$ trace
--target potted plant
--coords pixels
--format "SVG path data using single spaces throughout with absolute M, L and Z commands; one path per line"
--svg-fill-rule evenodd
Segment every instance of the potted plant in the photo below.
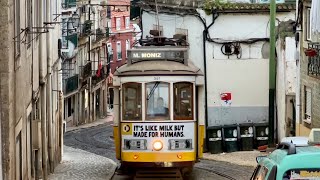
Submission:
M 317 52 L 316 49 L 312 48 L 309 48 L 304 50 L 306 56 L 311 57 L 317 56 Z

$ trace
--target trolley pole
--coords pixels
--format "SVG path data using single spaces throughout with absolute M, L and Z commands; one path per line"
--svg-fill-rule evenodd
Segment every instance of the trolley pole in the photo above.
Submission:
M 276 10 L 276 0 L 270 0 L 270 48 L 269 69 L 269 145 L 273 146 L 274 142 L 274 137 L 275 131 L 274 133 L 275 110 L 275 102 L 276 74 L 276 68 L 275 51 L 276 37 L 275 30 Z

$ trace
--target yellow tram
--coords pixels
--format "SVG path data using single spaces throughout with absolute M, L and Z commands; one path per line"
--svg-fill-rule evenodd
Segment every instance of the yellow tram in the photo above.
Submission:
M 113 77 L 114 95 L 114 133 L 116 152 L 116 157 L 120 160 L 122 165 L 140 167 L 193 167 L 194 163 L 202 156 L 203 148 L 204 130 L 204 118 L 200 119 L 202 111 L 199 111 L 199 103 L 198 99 L 203 97 L 198 94 L 199 88 L 203 88 L 203 73 L 188 58 L 188 48 L 180 46 L 141 46 L 127 51 L 128 62 L 116 70 Z

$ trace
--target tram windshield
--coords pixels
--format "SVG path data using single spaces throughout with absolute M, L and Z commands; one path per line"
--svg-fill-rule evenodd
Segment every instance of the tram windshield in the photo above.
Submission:
M 154 82 L 150 83 L 146 83 L 146 106 L 147 107 L 146 112 L 146 120 L 168 120 L 170 119 L 169 114 L 170 114 L 169 109 L 169 83 L 161 82 Z
M 174 119 L 177 120 L 192 120 L 193 118 L 193 85 L 192 83 L 184 82 L 180 82 L 178 83 L 174 83 L 174 90 L 173 88 L 174 94 Z
M 142 92 L 141 84 L 139 83 L 126 83 L 122 85 L 123 91 L 123 120 L 142 120 L 142 111 L 141 90 Z

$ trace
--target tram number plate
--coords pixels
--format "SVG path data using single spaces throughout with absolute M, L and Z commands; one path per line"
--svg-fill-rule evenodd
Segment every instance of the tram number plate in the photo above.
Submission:
M 160 79 L 160 77 L 154 77 L 154 80 L 159 81 Z

